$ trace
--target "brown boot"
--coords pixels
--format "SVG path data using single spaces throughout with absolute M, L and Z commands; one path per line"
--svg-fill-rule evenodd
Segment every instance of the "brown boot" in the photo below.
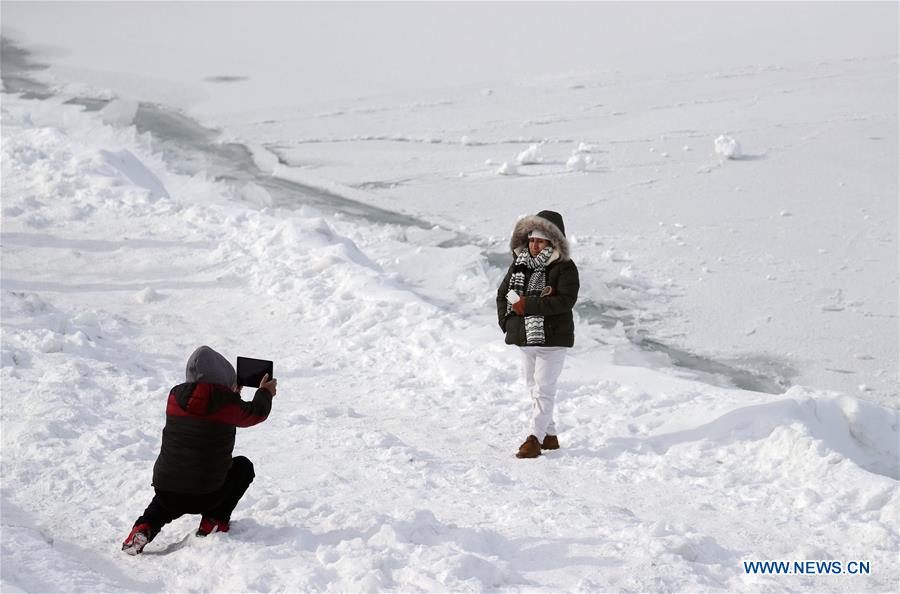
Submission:
M 540 443 L 534 435 L 529 435 L 525 442 L 521 445 L 516 455 L 517 458 L 535 458 L 541 455 Z
M 555 450 L 560 448 L 557 436 L 553 435 L 546 435 L 541 447 L 542 450 Z

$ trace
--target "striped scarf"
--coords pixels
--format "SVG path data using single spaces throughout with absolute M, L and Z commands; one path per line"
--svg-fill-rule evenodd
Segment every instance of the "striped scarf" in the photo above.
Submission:
M 518 254 L 514 264 L 513 273 L 510 278 L 509 287 L 522 297 L 532 296 L 539 297 L 546 286 L 546 267 L 553 253 L 553 247 L 547 246 L 533 259 L 527 246 Z M 545 344 L 544 325 L 544 317 L 539 315 L 525 315 L 526 345 L 541 345 Z M 507 301 L 507 316 L 511 311 L 511 305 Z M 526 276 L 530 269 L 531 273 L 526 286 Z

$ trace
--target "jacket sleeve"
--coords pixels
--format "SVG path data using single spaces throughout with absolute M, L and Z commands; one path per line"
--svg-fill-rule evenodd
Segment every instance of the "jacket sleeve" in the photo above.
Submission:
M 253 400 L 248 402 L 241 399 L 238 394 L 233 393 L 233 399 L 212 414 L 208 418 L 212 420 L 233 425 L 237 427 L 248 427 L 263 422 L 268 416 L 271 410 L 272 396 L 270 392 L 263 388 L 258 388 L 255 393 Z
M 505 322 L 507 315 L 507 302 L 506 295 L 509 290 L 509 283 L 514 267 L 514 263 L 510 265 L 510 266 L 505 276 L 498 289 L 496 300 L 497 306 L 498 322 L 500 326 L 501 330 L 505 331 Z
M 536 315 L 547 316 L 561 314 L 572 310 L 577 300 L 580 285 L 577 267 L 572 261 L 560 264 L 560 271 L 558 280 L 552 295 L 544 297 L 531 296 L 526 298 L 525 307 L 525 315 Z

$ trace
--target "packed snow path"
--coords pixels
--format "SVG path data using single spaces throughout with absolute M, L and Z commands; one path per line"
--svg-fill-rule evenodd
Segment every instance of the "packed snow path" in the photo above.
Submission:
M 527 431 L 529 404 L 519 379 L 516 349 L 504 347 L 491 310 L 493 277 L 461 272 L 442 300 L 422 295 L 401 275 L 388 270 L 314 211 L 249 210 L 228 185 L 173 173 L 152 149 L 152 140 L 55 101 L 29 101 L 3 95 L 2 359 L 2 586 L 4 591 L 568 591 L 579 590 L 880 591 L 897 589 L 897 413 L 863 401 L 795 387 L 781 396 L 711 387 L 661 368 L 623 365 L 609 345 L 593 341 L 574 350 L 562 378 L 558 412 L 563 449 L 526 462 L 512 456 Z M 168 388 L 181 380 L 185 357 L 199 344 L 209 344 L 229 355 L 267 356 L 275 360 L 280 389 L 268 422 L 239 432 L 236 451 L 255 461 L 257 478 L 234 514 L 232 532 L 200 540 L 191 537 L 198 518 L 185 517 L 168 526 L 139 558 L 118 551 L 122 539 L 151 496 L 150 473 L 158 449 Z M 872 574 L 864 576 L 757 576 L 745 574 L 741 561 L 768 559 L 872 560 Z M 466 248 L 426 250 L 436 274 L 457 270 Z M 484 315 L 462 315 L 452 303 L 461 298 L 484 303 Z

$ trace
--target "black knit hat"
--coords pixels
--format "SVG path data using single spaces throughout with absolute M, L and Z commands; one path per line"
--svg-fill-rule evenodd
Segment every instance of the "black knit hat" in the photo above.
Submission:
M 563 236 L 565 237 L 565 228 L 562 216 L 558 213 L 554 211 L 544 210 L 539 212 L 536 216 L 543 218 L 549 221 L 558 227 Z

